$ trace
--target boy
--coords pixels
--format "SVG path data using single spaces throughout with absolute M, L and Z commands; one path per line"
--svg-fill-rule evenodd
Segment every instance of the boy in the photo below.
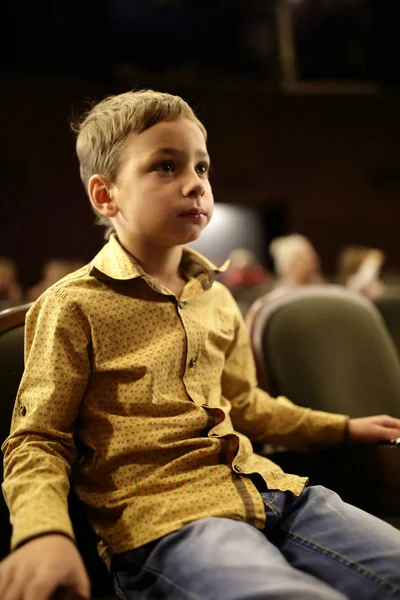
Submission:
M 400 436 L 400 420 L 387 417 L 356 419 L 299 408 L 283 398 L 275 400 L 256 387 L 253 359 L 242 317 L 228 290 L 213 280 L 217 269 L 200 255 L 182 247 L 198 237 L 211 218 L 213 207 L 205 129 L 182 98 L 146 90 L 112 97 L 94 106 L 79 126 L 77 145 L 81 174 L 93 207 L 100 219 L 115 231 L 91 264 L 64 278 L 41 296 L 29 313 L 26 326 L 26 367 L 16 402 L 11 434 L 4 444 L 5 462 L 4 492 L 13 520 L 12 554 L 0 566 L 0 598 L 8 600 L 47 600 L 58 586 L 65 586 L 88 598 L 89 583 L 75 544 L 66 506 L 70 474 L 79 498 L 86 504 L 91 525 L 100 538 L 99 552 L 111 569 L 116 590 L 121 598 L 284 599 L 390 598 L 400 595 L 400 533 L 390 526 L 346 504 L 326 489 L 307 487 L 305 478 L 284 474 L 278 466 L 253 453 L 250 440 L 299 447 L 315 442 L 340 443 L 346 434 L 354 442 L 388 440 Z

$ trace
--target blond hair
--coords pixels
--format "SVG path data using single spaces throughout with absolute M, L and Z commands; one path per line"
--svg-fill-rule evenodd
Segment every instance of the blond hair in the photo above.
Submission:
M 365 246 L 348 246 L 342 249 L 339 255 L 337 263 L 337 279 L 339 284 L 346 286 L 348 280 L 352 275 L 356 274 L 365 259 L 368 255 L 371 249 Z
M 276 274 L 281 277 L 285 277 L 295 254 L 300 249 L 306 248 L 308 249 L 313 247 L 306 237 L 299 234 L 289 234 L 291 235 L 282 236 L 274 239 L 269 246 L 269 251 L 274 261 L 275 269 Z
M 77 134 L 76 149 L 80 165 L 80 175 L 87 192 L 90 178 L 95 174 L 101 174 L 109 178 L 111 182 L 115 182 L 121 167 L 122 157 L 129 143 L 129 135 L 142 133 L 151 127 L 163 121 L 174 121 L 182 117 L 189 119 L 198 125 L 206 139 L 207 137 L 206 129 L 195 115 L 191 107 L 179 96 L 148 90 L 140 90 L 107 97 L 90 108 L 80 121 L 76 121 L 71 124 L 73 131 Z M 97 223 L 108 227 L 107 238 L 113 229 L 108 218 L 104 217 L 95 211 L 97 218 Z
M 382 265 L 386 258 L 384 253 L 379 249 L 363 246 L 347 246 L 340 251 L 337 264 L 337 280 L 339 284 L 349 287 L 358 291 L 367 286 L 370 282 L 378 277 Z

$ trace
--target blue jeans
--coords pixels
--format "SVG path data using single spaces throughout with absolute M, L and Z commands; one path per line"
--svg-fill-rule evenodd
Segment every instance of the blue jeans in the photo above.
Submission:
M 320 486 L 307 487 L 298 498 L 289 493 L 271 491 L 262 494 L 267 518 L 266 530 L 260 531 L 245 523 L 224 518 L 206 518 L 190 523 L 180 530 L 139 548 L 116 556 L 112 563 L 112 573 L 116 593 L 123 600 L 189 600 L 345 600 L 382 600 L 400 598 L 400 531 L 380 520 L 342 501 L 335 493 Z

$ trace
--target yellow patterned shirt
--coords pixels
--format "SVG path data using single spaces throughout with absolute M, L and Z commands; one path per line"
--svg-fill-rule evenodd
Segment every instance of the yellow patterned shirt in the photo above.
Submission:
M 108 565 L 112 555 L 137 547 L 179 529 L 190 521 L 212 516 L 232 518 L 263 528 L 265 524 L 263 503 L 251 476 L 258 473 L 270 489 L 289 490 L 298 496 L 307 480 L 284 472 L 269 460 L 253 453 L 251 441 L 301 447 L 313 442 L 341 442 L 347 417 L 313 411 L 295 405 L 285 398 L 274 399 L 257 387 L 252 353 L 242 316 L 228 289 L 214 280 L 216 268 L 198 253 L 184 248 L 180 269 L 187 282 L 179 299 L 144 272 L 113 236 L 90 264 L 68 276 L 46 291 L 27 314 L 25 368 L 14 410 L 11 433 L 3 446 L 5 457 L 4 494 L 10 510 L 13 529 L 12 547 L 35 535 L 56 530 L 74 537 L 66 505 L 70 475 L 79 498 L 86 504 L 91 525 L 100 538 L 99 552 Z

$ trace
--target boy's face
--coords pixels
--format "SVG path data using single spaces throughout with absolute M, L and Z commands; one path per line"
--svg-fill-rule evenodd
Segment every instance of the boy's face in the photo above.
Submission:
M 176 121 L 159 123 L 142 133 L 132 135 L 130 144 L 123 155 L 120 172 L 115 183 L 111 189 L 112 198 L 119 210 L 111 220 L 122 243 L 128 245 L 138 240 L 143 243 L 161 247 L 178 246 L 196 240 L 211 218 L 213 210 L 213 196 L 208 176 L 210 162 L 204 137 L 198 126 L 188 119 L 182 118 Z

